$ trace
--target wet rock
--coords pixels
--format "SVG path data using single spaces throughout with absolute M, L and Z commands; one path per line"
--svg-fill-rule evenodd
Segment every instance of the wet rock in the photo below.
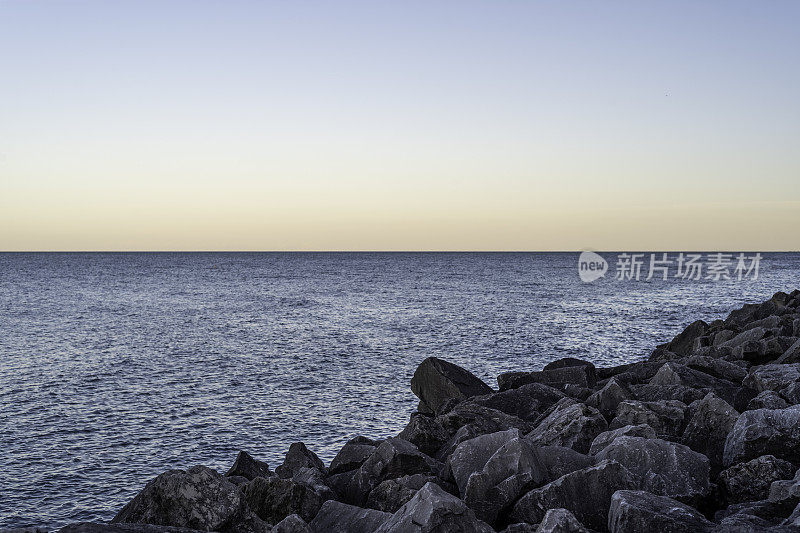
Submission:
M 767 390 L 760 393 L 747 404 L 747 410 L 764 409 L 782 409 L 788 407 L 787 403 L 776 391 Z
M 636 490 L 621 490 L 614 493 L 611 499 L 608 521 L 608 530 L 612 533 L 666 532 L 673 533 L 700 533 L 713 530 L 714 524 L 708 520 L 698 511 L 671 498 Z
M 725 401 L 717 397 L 713 393 L 709 393 L 706 397 L 692 404 L 689 409 L 691 416 L 683 434 L 682 441 L 693 450 L 706 455 L 715 471 L 721 468 L 723 463 L 723 455 L 726 438 L 738 418 L 739 413 Z
M 328 470 L 328 475 L 333 475 L 354 470 L 360 467 L 363 463 L 375 450 L 379 443 L 360 436 L 352 439 L 343 446 L 332 461 Z M 426 419 L 431 420 L 427 417 L 421 417 Z M 411 418 L 413 423 L 414 417 Z
M 647 439 L 639 437 L 621 436 L 595 455 L 599 461 L 608 460 L 618 462 L 639 478 L 641 483 L 639 488 L 658 495 L 668 496 L 686 502 L 695 502 L 709 495 L 711 491 L 709 462 L 707 457 L 690 449 L 686 446 L 658 439 Z
M 440 486 L 446 491 L 450 493 L 456 493 L 458 488 L 433 476 L 421 474 L 414 474 L 384 481 L 382 482 L 370 492 L 366 505 L 367 507 L 381 511 L 390 513 L 394 513 L 414 496 L 418 490 L 422 488 L 427 482 L 432 482 Z
M 537 372 L 510 372 L 502 374 L 498 377 L 498 384 L 501 391 L 520 387 L 527 384 L 534 383 L 539 383 L 552 386 L 559 389 L 566 385 L 572 384 L 585 388 L 593 388 L 597 380 L 594 366 L 590 364 L 571 366 L 550 369 Z
M 582 453 L 587 453 L 592 442 L 596 436 L 607 429 L 609 425 L 598 410 L 584 404 L 576 403 L 571 405 L 567 405 L 554 411 L 539 423 L 537 427 L 525 436 L 534 444 L 562 446 L 572 448 Z
M 601 433 L 593 440 L 589 451 L 589 455 L 595 455 L 614 441 L 617 437 L 626 436 L 631 436 L 656 439 L 656 433 L 648 424 L 641 424 L 639 425 L 629 425 L 619 428 Z
M 586 399 L 586 404 L 599 410 L 606 419 L 610 420 L 614 417 L 617 408 L 620 402 L 625 400 L 632 399 L 632 394 L 612 377 L 600 390 L 594 393 Z
M 794 383 L 800 381 L 800 363 L 794 364 L 769 364 L 753 367 L 743 382 L 743 385 L 748 386 L 759 392 L 768 390 L 779 391 Z
M 277 477 L 264 478 L 258 477 L 244 486 L 243 493 L 249 507 L 261 519 L 274 524 L 293 514 L 297 514 L 307 522 L 314 517 L 324 502 L 326 497 L 318 493 L 309 485 Z
M 726 467 L 764 455 L 773 455 L 778 458 L 786 460 L 796 464 L 800 464 L 800 406 L 793 406 L 783 409 L 759 409 L 742 413 L 738 418 L 726 441 L 723 459 Z
M 590 533 L 569 510 L 561 508 L 550 509 L 546 512 L 542 521 L 536 530 L 536 533 Z
M 414 394 L 432 411 L 438 414 L 442 412 L 445 405 L 452 405 L 453 401 L 457 402 L 469 397 L 493 393 L 492 389 L 482 381 L 467 370 L 446 361 L 433 357 L 429 357 L 418 366 L 411 380 L 411 388 Z
M 393 515 L 372 509 L 365 509 L 331 500 L 324 503 L 315 517 L 309 524 L 309 528 L 315 533 L 327 533 L 331 532 L 344 533 L 372 533 L 387 521 Z
M 286 479 L 291 478 L 299 469 L 308 467 L 315 468 L 324 473 L 326 469 L 323 462 L 301 442 L 292 443 L 285 457 L 284 463 L 276 468 L 276 474 L 280 477 Z
M 201 466 L 195 466 L 185 471 L 179 470 L 171 470 L 160 475 L 153 480 L 112 519 L 112 523 L 140 523 L 180 527 L 210 531 L 224 529 L 242 517 L 245 511 L 245 502 L 236 486 L 214 470 Z
M 473 473 L 481 470 L 498 449 L 508 442 L 519 437 L 519 431 L 515 429 L 483 435 L 465 441 L 458 445 L 447 461 L 446 465 L 462 495 L 464 494 L 469 476 Z
M 449 494 L 433 483 L 428 483 L 418 491 L 413 498 L 392 515 L 375 533 L 444 533 L 448 532 L 477 533 L 492 533 L 493 529 L 476 518 L 473 511 L 468 508 L 464 503 L 453 495 Z
M 269 477 L 273 475 L 269 468 L 267 463 L 254 459 L 251 455 L 244 451 L 240 451 L 233 465 L 226 475 L 227 477 L 236 476 L 240 476 L 250 480 L 256 477 Z
M 314 533 L 309 527 L 307 523 L 297 514 L 293 514 L 286 517 L 273 527 L 270 533 Z
M 686 405 L 681 402 L 673 400 L 664 400 L 648 402 L 644 402 L 633 400 L 625 400 L 619 404 L 616 416 L 609 425 L 610 429 L 616 429 L 628 425 L 635 425 L 646 424 L 653 428 L 658 436 L 663 437 L 674 438 L 682 434 Z
M 770 487 L 773 481 L 789 479 L 793 474 L 795 469 L 791 463 L 776 458 L 770 455 L 765 455 L 746 462 L 737 464 L 721 472 L 718 479 L 718 483 L 722 488 L 729 504 L 767 499 L 770 493 Z
M 744 514 L 736 514 L 721 520 L 718 527 L 714 529 L 714 533 L 761 533 L 767 531 L 771 533 L 781 533 L 774 530 L 774 524 L 771 522 L 756 516 Z
M 527 493 L 515 504 L 509 518 L 511 522 L 540 523 L 548 509 L 563 508 L 573 513 L 578 520 L 586 526 L 594 529 L 605 530 L 612 494 L 618 490 L 638 488 L 638 479 L 619 463 L 612 461 L 602 461 L 595 466 L 569 473 L 548 484 Z

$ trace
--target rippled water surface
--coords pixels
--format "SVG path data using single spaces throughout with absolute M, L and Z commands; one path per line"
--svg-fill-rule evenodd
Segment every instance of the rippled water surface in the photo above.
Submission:
M 0 254 L 0 527 L 43 525 L 53 527 L 77 520 L 108 519 L 150 479 L 164 470 L 203 464 L 225 471 L 241 448 L 277 467 L 290 442 L 303 440 L 327 462 L 351 435 L 386 437 L 399 433 L 417 402 L 408 385 L 415 366 L 427 356 L 439 356 L 466 367 L 495 387 L 495 375 L 508 370 L 538 369 L 553 358 L 575 355 L 605 366 L 640 359 L 696 318 L 715 319 L 744 303 L 764 300 L 775 292 L 800 287 L 800 254 L 765 254 L 758 281 L 705 282 L 680 280 L 641 282 L 613 280 L 615 254 L 604 254 L 611 264 L 610 278 L 583 285 L 577 275 L 577 254 L 324 253 L 204 254 Z

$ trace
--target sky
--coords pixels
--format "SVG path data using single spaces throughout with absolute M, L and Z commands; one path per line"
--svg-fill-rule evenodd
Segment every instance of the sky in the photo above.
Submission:
M 800 2 L 674 1 L 655 2 L 521 1 L 152 2 L 0 1 L 0 250 L 800 250 Z

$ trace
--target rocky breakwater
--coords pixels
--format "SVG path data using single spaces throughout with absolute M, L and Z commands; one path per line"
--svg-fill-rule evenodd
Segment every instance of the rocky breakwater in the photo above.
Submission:
M 669 532 L 800 531 L 800 291 L 775 294 L 768 302 L 741 307 L 723 320 L 694 322 L 672 340 L 656 349 L 647 360 L 609 368 L 597 368 L 590 362 L 572 358 L 553 361 L 539 371 L 512 372 L 499 376 L 497 391 L 466 370 L 434 357 L 421 362 L 410 384 L 420 401 L 407 426 L 395 437 L 379 441 L 359 436 L 347 442 L 328 466 L 301 442 L 291 445 L 282 464 L 274 470 L 242 451 L 226 474 L 202 466 L 165 472 L 147 484 L 108 524 L 76 524 L 63 528 L 64 532 L 158 533 L 197 530 L 230 533 L 278 533 L 587 532 Z

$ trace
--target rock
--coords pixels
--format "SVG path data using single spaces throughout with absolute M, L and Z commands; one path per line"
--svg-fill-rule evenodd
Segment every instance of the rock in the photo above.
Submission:
M 679 355 L 688 355 L 691 351 L 695 339 L 704 335 L 708 329 L 708 324 L 702 320 L 698 320 L 688 325 L 681 333 L 676 336 L 668 343 L 663 347 L 668 351 L 672 352 Z
M 541 413 L 566 396 L 564 393 L 552 387 L 539 383 L 531 383 L 520 387 L 482 396 L 470 398 L 467 402 L 497 410 L 524 420 L 533 421 Z
M 536 530 L 536 533 L 590 533 L 577 519 L 570 511 L 561 508 L 550 509 L 546 512 L 542 521 Z
M 354 474 L 343 496 L 347 503 L 363 506 L 366 502 L 370 492 L 383 481 L 408 475 L 417 474 L 433 474 L 435 465 L 432 459 L 424 455 L 412 444 L 402 439 L 392 438 L 381 443 L 371 455 Z
M 301 442 L 292 443 L 285 457 L 284 463 L 276 468 L 276 474 L 280 477 L 286 479 L 291 478 L 299 469 L 308 467 L 315 468 L 324 473 L 326 469 L 323 462 Z
M 673 400 L 666 400 L 647 402 L 632 400 L 626 400 L 619 403 L 616 416 L 609 425 L 610 429 L 616 429 L 628 425 L 635 425 L 646 424 L 653 428 L 658 436 L 662 437 L 675 438 L 682 434 L 686 405 L 681 402 Z
M 430 456 L 435 455 L 438 450 L 447 442 L 451 435 L 436 418 L 416 413 L 411 416 L 410 422 L 397 437 L 408 441 L 417 446 L 420 451 Z
M 570 447 L 582 453 L 587 453 L 594 438 L 608 428 L 608 424 L 599 411 L 584 404 L 576 403 L 555 410 L 537 425 L 535 429 L 525 436 L 535 444 L 542 445 L 550 445 Z
M 773 481 L 789 479 L 793 474 L 795 469 L 791 463 L 778 459 L 771 455 L 765 455 L 746 462 L 737 464 L 721 472 L 718 479 L 720 484 L 729 503 L 738 503 L 748 501 L 766 500 L 770 493 L 770 487 Z
M 705 398 L 694 403 L 689 407 L 689 412 L 693 413 L 683 433 L 682 441 L 693 450 L 707 456 L 715 472 L 722 467 L 725 442 L 728 434 L 738 418 L 739 413 L 725 401 L 717 397 L 713 393 L 709 393 Z
M 381 511 L 390 513 L 394 513 L 414 496 L 418 490 L 422 488 L 427 482 L 432 482 L 438 485 L 448 492 L 453 493 L 457 492 L 457 488 L 433 476 L 421 474 L 414 474 L 393 479 L 390 479 L 382 482 L 370 492 L 366 505 L 367 507 Z
M 747 374 L 747 370 L 741 366 L 721 359 L 701 356 L 693 356 L 686 359 L 684 363 L 688 368 L 706 373 L 715 378 L 720 379 L 724 379 L 734 383 L 741 383 Z
M 726 467 L 764 455 L 773 455 L 778 458 L 786 460 L 796 464 L 800 464 L 800 406 L 793 406 L 783 409 L 760 409 L 744 412 L 738 418 L 726 441 L 723 459 Z
M 355 437 L 346 443 L 337 454 L 332 461 L 328 470 L 328 475 L 333 475 L 354 470 L 360 467 L 363 463 L 375 450 L 378 443 L 364 437 Z M 427 417 L 419 417 L 429 420 L 432 420 Z M 416 419 L 412 416 L 412 422 Z
M 711 530 L 715 525 L 706 519 L 700 512 L 671 498 L 637 490 L 621 490 L 614 493 L 611 499 L 608 521 L 608 530 L 612 533 L 666 532 L 671 533 L 699 533 Z
M 519 523 L 515 524 L 511 524 L 503 530 L 503 533 L 536 533 L 538 529 L 538 525 L 535 525 L 523 523 Z
M 534 383 L 539 383 L 552 386 L 559 389 L 566 385 L 571 384 L 590 389 L 593 388 L 597 380 L 594 366 L 590 364 L 571 366 L 550 369 L 537 372 L 510 372 L 502 374 L 497 378 L 499 387 L 501 391 L 520 387 L 527 384 Z
M 529 432 L 535 427 L 532 423 L 500 411 L 466 401 L 459 404 L 449 412 L 435 418 L 449 434 L 453 435 L 441 449 L 445 449 L 451 447 L 459 438 L 463 441 L 465 436 L 469 438 L 479 435 L 516 428 L 523 432 Z M 466 426 L 470 427 L 459 436 L 457 431 Z M 437 454 L 442 456 L 442 450 Z
M 743 382 L 743 385 L 748 386 L 759 392 L 768 390 L 779 391 L 794 383 L 800 381 L 800 363 L 794 364 L 769 364 L 753 367 Z
M 600 530 L 605 530 L 612 494 L 618 490 L 638 488 L 638 479 L 619 463 L 612 461 L 602 461 L 595 466 L 569 473 L 548 484 L 527 493 L 515 504 L 509 518 L 511 522 L 520 522 L 537 523 L 542 520 L 548 509 L 563 508 L 568 510 L 587 527 Z
M 641 361 L 641 362 L 629 363 L 612 367 L 596 369 L 596 375 L 598 380 L 602 380 L 615 377 L 619 383 L 625 385 L 640 384 L 649 381 L 657 372 L 663 364 L 662 362 Z
M 621 401 L 632 399 L 631 393 L 617 382 L 614 378 L 611 378 L 600 390 L 594 393 L 586 400 L 586 404 L 599 410 L 603 416 L 609 420 L 613 418 L 616 412 L 617 407 Z
M 789 479 L 792 473 L 785 475 L 785 471 L 780 466 L 769 472 L 774 479 L 769 486 L 766 499 L 774 503 L 791 501 L 794 505 L 800 503 L 800 470 L 796 471 L 793 478 Z M 777 477 L 781 472 L 785 476 Z M 757 499 L 764 499 L 763 497 Z
M 549 370 L 572 367 L 581 366 L 587 366 L 593 369 L 595 368 L 594 364 L 588 361 L 570 357 L 558 359 L 546 364 L 542 370 Z
M 596 455 L 598 461 L 606 460 L 618 462 L 640 479 L 640 488 L 657 495 L 667 496 L 686 502 L 697 502 L 711 493 L 709 460 L 705 456 L 692 450 L 686 446 L 658 439 L 647 439 L 639 437 L 622 436 L 617 438 Z
M 324 502 L 326 497 L 314 491 L 311 486 L 288 479 L 276 477 L 265 478 L 257 477 L 243 487 L 243 493 L 249 507 L 262 519 L 273 524 L 279 522 L 291 514 L 297 514 L 306 522 L 310 521 L 316 514 Z
M 708 388 L 695 389 L 681 385 L 657 385 L 646 384 L 642 385 L 632 385 L 630 388 L 636 400 L 644 402 L 649 402 L 675 400 L 687 405 L 702 398 L 712 390 Z
M 299 469 L 291 479 L 296 483 L 301 483 L 306 485 L 313 489 L 321 498 L 322 500 L 335 499 L 337 494 L 328 486 L 324 474 L 315 468 L 309 467 Z
M 761 392 L 747 404 L 747 410 L 764 409 L 782 409 L 788 406 L 787 402 L 775 391 L 767 390 L 762 392 Z
M 722 519 L 718 527 L 714 529 L 714 533 L 760 533 L 766 531 L 773 533 L 780 533 L 774 530 L 773 523 L 753 515 L 741 514 L 736 514 Z
M 614 441 L 617 437 L 626 436 L 633 436 L 645 438 L 656 438 L 656 433 L 648 424 L 641 424 L 639 425 L 629 425 L 619 428 L 601 433 L 593 440 L 589 451 L 589 455 L 595 455 Z
M 719 379 L 700 371 L 675 363 L 665 363 L 650 381 L 651 385 L 663 386 L 680 385 L 695 389 L 704 389 L 714 391 L 716 395 L 722 398 L 729 403 L 733 403 L 735 395 L 739 385 L 726 380 Z
M 293 514 L 286 517 L 272 528 L 271 533 L 314 533 L 309 527 L 307 523 L 297 514 Z
M 780 396 L 786 400 L 789 405 L 795 405 L 800 404 L 800 383 L 794 383 L 779 391 Z
M 508 442 L 519 437 L 519 431 L 515 429 L 483 435 L 465 441 L 458 445 L 447 461 L 446 465 L 454 480 L 459 490 L 460 494 L 464 494 L 469 476 L 473 473 L 481 470 L 498 449 Z
M 776 363 L 783 364 L 800 363 L 800 338 L 795 343 L 790 346 L 776 361 Z
M 112 523 L 140 523 L 180 527 L 210 531 L 222 530 L 242 518 L 245 512 L 245 502 L 236 486 L 214 470 L 203 466 L 195 466 L 185 471 L 179 470 L 171 470 L 160 475 L 153 480 L 112 519 Z
M 325 502 L 309 525 L 310 529 L 315 533 L 327 533 L 331 532 L 344 533 L 372 533 L 387 521 L 393 515 L 372 509 L 364 509 L 335 501 L 330 500 Z
M 491 388 L 478 378 L 468 371 L 456 365 L 434 357 L 429 357 L 418 366 L 411 380 L 411 388 L 413 392 L 429 409 L 438 414 L 442 413 L 445 405 L 460 401 L 468 397 L 488 394 L 493 392 Z
M 493 529 L 476 518 L 473 512 L 460 500 L 454 496 L 447 493 L 433 483 L 428 483 L 418 491 L 413 498 L 392 515 L 375 533 L 493 533 Z
M 269 477 L 273 475 L 269 468 L 267 463 L 255 459 L 244 451 L 240 451 L 233 465 L 226 475 L 227 477 L 236 476 L 240 476 L 250 480 L 256 477 Z
M 58 530 L 58 533 L 198 533 L 198 530 L 177 527 L 150 525 L 152 524 L 114 523 L 82 522 L 67 525 Z M 0 529 L 0 533 L 48 533 L 48 528 L 32 526 L 34 527 L 29 527 L 6 529 Z
M 739 347 L 748 342 L 756 342 L 764 338 L 768 333 L 768 329 L 761 327 L 756 327 L 743 331 L 730 340 L 723 343 L 719 346 L 735 348 Z
M 774 525 L 779 523 L 789 516 L 792 512 L 793 507 L 785 502 L 776 503 L 764 500 L 753 502 L 745 502 L 731 505 L 727 508 L 716 513 L 715 520 L 720 521 L 737 515 L 752 516 L 763 519 Z

